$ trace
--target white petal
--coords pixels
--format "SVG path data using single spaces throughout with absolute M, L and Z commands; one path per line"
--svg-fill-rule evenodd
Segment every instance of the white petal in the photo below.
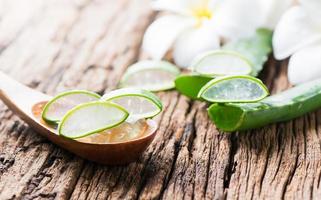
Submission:
M 283 13 L 291 4 L 293 0 L 225 0 L 214 14 L 214 20 L 219 31 L 222 36 L 229 40 L 238 39 L 238 38 L 247 37 L 255 33 L 256 29 L 261 27 L 273 29 Z
M 219 48 L 220 43 L 219 38 L 208 22 L 202 22 L 204 23 L 200 28 L 196 29 L 191 29 L 183 33 L 178 39 L 175 43 L 173 47 L 173 57 L 177 65 L 181 67 L 189 67 L 192 61 L 198 54 L 203 53 L 207 51 Z
M 187 3 L 189 9 L 193 11 L 201 11 L 208 10 L 214 12 L 213 14 L 215 15 L 215 12 L 218 8 L 225 0 L 181 0 Z
M 152 3 L 152 7 L 154 10 L 163 11 L 167 11 L 176 13 L 180 14 L 189 15 L 190 13 L 189 7 L 183 2 L 185 1 L 179 0 L 157 0 Z
M 225 0 L 214 14 L 213 18 L 216 28 L 220 35 L 229 40 L 237 39 L 239 38 L 248 36 L 254 33 L 257 27 L 260 22 L 260 15 L 256 11 L 260 9 L 260 5 L 258 1 L 248 0 Z M 249 10 L 250 7 L 250 12 Z
M 262 17 L 262 21 L 261 22 L 260 27 L 268 28 L 273 30 L 277 24 L 281 17 L 284 12 L 293 4 L 293 0 L 258 0 L 258 1 L 260 4 L 261 11 L 260 12 L 256 12 L 258 16 L 260 16 Z
M 321 24 L 321 1 L 319 0 L 300 0 L 299 2 L 306 10 L 308 14 L 311 19 L 316 25 Z
M 290 59 L 289 64 L 288 74 L 289 80 L 292 84 L 298 84 L 313 80 L 319 78 L 321 78 L 321 58 L 320 54 L 321 50 L 321 42 L 317 45 L 312 46 L 303 49 L 294 54 Z
M 305 11 L 299 6 L 295 6 L 287 11 L 283 16 L 280 21 L 275 30 L 273 38 L 273 42 L 274 54 L 277 59 L 283 59 L 289 56 L 298 50 L 306 46 L 314 43 L 321 40 L 321 31 L 317 29 L 309 19 Z
M 153 22 L 148 28 L 145 33 L 143 40 L 143 44 L 142 46 L 143 50 L 147 52 L 152 58 L 157 59 L 161 59 L 167 52 L 170 49 L 174 42 L 182 32 L 192 25 L 193 20 L 185 17 L 170 15 L 159 18 Z
M 212 14 L 216 14 L 215 13 L 221 5 L 222 3 L 226 1 L 227 0 L 209 0 L 208 2 L 208 6 L 209 10 L 213 11 L 214 13 Z
M 207 0 L 158 0 L 154 2 L 153 1 L 152 8 L 156 10 L 167 11 L 174 12 L 179 14 L 188 15 L 193 15 L 193 13 L 194 11 L 199 9 L 206 8 L 208 5 L 209 1 Z

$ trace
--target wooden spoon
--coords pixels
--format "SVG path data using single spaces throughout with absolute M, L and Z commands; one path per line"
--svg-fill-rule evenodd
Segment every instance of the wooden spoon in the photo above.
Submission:
M 55 130 L 44 124 L 39 117 L 44 103 L 53 98 L 40 92 L 34 90 L 19 83 L 1 72 L 0 73 L 0 99 L 16 114 L 39 133 L 47 138 L 59 146 L 79 156 L 102 164 L 113 165 L 117 165 L 129 163 L 134 161 L 144 152 L 156 135 L 157 125 L 155 121 L 151 120 L 147 120 L 148 127 L 146 132 L 143 137 L 125 142 L 102 144 L 86 143 L 66 138 L 59 136 Z

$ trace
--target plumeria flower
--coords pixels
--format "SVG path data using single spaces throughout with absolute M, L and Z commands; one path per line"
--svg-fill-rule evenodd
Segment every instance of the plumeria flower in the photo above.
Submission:
M 273 38 L 273 44 L 275 57 L 280 60 L 284 59 L 290 56 L 288 73 L 289 81 L 293 84 L 298 84 L 321 77 L 321 4 L 321 0 L 299 0 L 299 4 L 294 6 L 285 12 L 276 28 Z
M 153 4 L 154 10 L 166 11 L 170 13 L 159 18 L 151 24 L 144 35 L 143 48 L 153 59 L 162 59 L 169 50 L 172 49 L 172 55 L 176 64 L 182 67 L 188 67 L 194 57 L 203 52 L 219 48 L 222 41 L 231 40 L 252 35 L 257 28 L 261 27 L 273 29 L 275 25 L 285 9 L 290 5 L 291 0 L 156 0 Z

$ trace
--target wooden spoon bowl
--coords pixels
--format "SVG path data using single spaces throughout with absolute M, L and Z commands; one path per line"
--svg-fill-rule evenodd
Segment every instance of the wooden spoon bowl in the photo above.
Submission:
M 55 130 L 41 121 L 39 113 L 41 113 L 42 105 L 53 97 L 49 96 L 25 86 L 12 79 L 0 71 L 0 99 L 15 113 L 28 124 L 36 130 L 40 134 L 59 146 L 83 158 L 103 164 L 110 165 L 117 165 L 126 164 L 137 160 L 142 153 L 143 153 L 153 140 L 157 132 L 158 127 L 156 122 L 152 120 L 147 120 L 148 127 L 143 137 L 125 142 L 100 144 L 90 143 L 86 143 L 66 138 L 58 135 Z

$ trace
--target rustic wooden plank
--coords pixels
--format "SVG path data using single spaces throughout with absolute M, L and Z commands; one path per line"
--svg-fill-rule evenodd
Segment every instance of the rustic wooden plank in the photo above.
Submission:
M 320 199 L 320 179 L 321 175 L 320 158 L 320 111 L 312 113 L 291 122 L 272 125 L 256 130 L 243 133 L 223 133 L 218 131 L 207 116 L 205 103 L 192 101 L 174 91 L 158 93 L 164 104 L 164 112 L 155 119 L 161 124 L 157 136 L 151 145 L 138 161 L 125 166 L 103 166 L 82 159 L 52 144 L 37 134 L 0 103 L 0 199 L 171 199 L 261 199 L 265 198 L 276 199 Z M 15 0 L 0 1 L 0 69 L 26 84 L 48 93 L 53 94 L 67 89 L 80 88 L 92 90 L 101 93 L 114 89 L 128 65 L 143 57 L 144 52 L 139 51 L 144 31 L 156 14 L 151 11 L 147 0 L 108 0 L 75 0 L 71 1 L 59 0 L 42 1 L 38 0 L 21 1 Z M 270 59 L 261 77 L 274 94 L 290 87 L 286 78 L 286 62 L 280 63 Z
M 74 178 L 79 174 L 81 162 L 76 158 L 68 153 L 63 156 L 66 160 L 60 162 L 62 151 L 37 135 L 18 119 L 7 114 L 8 120 L 14 122 L 13 127 L 8 124 L 1 125 L 9 125 L 2 130 L 8 129 L 10 134 L 1 134 L 1 140 L 2 163 L 5 167 L 1 168 L 1 179 L 0 187 L 2 199 L 17 198 L 52 197 L 68 197 L 76 180 Z M 63 26 L 67 27 L 73 24 L 76 19 L 78 8 L 62 1 L 50 1 L 45 8 L 41 9 L 36 14 L 32 24 L 28 25 L 22 32 L 18 34 L 8 47 L 2 52 L 0 60 L 2 69 L 8 71 L 18 79 L 26 83 L 36 86 L 37 84 L 46 73 L 46 69 L 50 68 L 50 63 L 59 50 L 59 46 L 63 40 L 52 41 L 53 37 L 58 33 L 63 34 Z M 65 171 L 66 168 L 70 169 Z

